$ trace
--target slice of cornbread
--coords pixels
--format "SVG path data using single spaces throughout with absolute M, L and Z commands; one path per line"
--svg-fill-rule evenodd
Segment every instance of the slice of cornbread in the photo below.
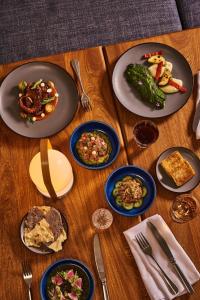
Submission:
M 194 170 L 188 161 L 181 155 L 179 151 L 175 151 L 172 153 L 167 157 L 163 160 L 162 159 L 161 165 L 165 171 L 173 180 L 177 186 L 180 186 L 184 184 L 190 180 L 195 174 L 195 172 Z

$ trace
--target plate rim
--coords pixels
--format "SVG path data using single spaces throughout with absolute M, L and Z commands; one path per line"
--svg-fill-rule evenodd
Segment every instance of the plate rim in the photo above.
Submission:
M 112 75 L 112 88 L 114 92 L 114 94 L 116 98 L 121 104 L 124 108 L 125 108 L 130 112 L 138 116 L 143 117 L 150 119 L 158 119 L 162 118 L 167 117 L 177 112 L 184 107 L 187 103 L 192 94 L 192 93 L 194 86 L 194 77 L 192 72 L 192 68 L 191 68 L 189 63 L 183 54 L 180 52 L 175 48 L 167 44 L 162 43 L 158 42 L 146 42 L 142 43 L 132 46 L 122 53 L 118 58 L 115 63 L 114 70 L 113 68 Z M 118 97 L 115 91 L 114 86 L 114 73 L 117 65 L 122 56 L 132 49 L 138 47 L 142 45 L 146 45 L 149 44 L 155 44 L 164 46 L 169 48 L 172 49 L 180 56 L 184 59 L 189 68 L 192 81 L 191 91 L 188 97 L 183 105 L 179 108 L 173 112 L 166 114 L 162 116 L 145 116 L 132 111 L 125 106 Z
M 77 126 L 73 131 L 70 137 L 70 150 L 72 155 L 74 159 L 81 167 L 91 170 L 100 170 L 105 168 L 111 165 L 117 158 L 119 154 L 121 146 L 119 138 L 117 134 L 117 133 L 113 127 L 106 123 L 98 120 L 89 120 L 91 121 L 87 121 Z M 72 138 L 77 131 L 84 125 L 87 125 L 92 123 L 97 123 L 105 126 L 109 128 L 114 134 L 117 140 L 117 148 L 116 153 L 114 157 L 109 163 L 105 163 L 104 165 L 100 166 L 94 166 L 85 164 L 80 161 L 75 157 L 72 145 Z
M 0 116 L 7 128 L 16 134 L 20 135 L 20 136 L 29 138 L 34 139 L 39 139 L 53 136 L 57 134 L 63 130 L 71 123 L 74 118 L 74 117 L 78 110 L 79 104 L 79 94 L 76 82 L 75 81 L 71 74 L 65 69 L 59 65 L 58 64 L 47 61 L 43 61 L 43 60 L 41 61 L 34 61 L 26 62 L 20 65 L 15 67 L 10 71 L 8 73 L 3 79 L 3 80 L 0 81 Z M 1 95 L 2 85 L 9 75 L 13 72 L 22 67 L 26 65 L 30 65 L 33 64 L 44 64 L 52 66 L 57 67 L 66 73 L 71 79 L 74 83 L 77 93 L 77 101 L 76 108 L 68 124 L 63 126 L 60 130 L 59 130 L 54 133 L 47 135 L 43 135 L 39 137 L 34 137 L 19 133 L 10 128 L 3 118 L 1 106 L 2 101 L 1 99 L 2 99 Z
M 136 217 L 141 215 L 145 213 L 152 205 L 156 198 L 157 194 L 157 189 L 155 181 L 153 177 L 150 173 L 150 172 L 136 165 L 124 165 L 118 168 L 113 171 L 112 172 L 107 178 L 106 182 L 104 186 L 104 191 L 106 198 L 106 200 L 107 202 L 114 211 L 119 214 L 126 217 Z M 108 182 L 114 173 L 125 168 L 136 168 L 141 170 L 145 173 L 147 173 L 151 180 L 153 184 L 154 188 L 154 192 L 153 199 L 150 204 L 150 205 L 145 208 L 147 209 L 143 209 L 140 214 L 130 215 L 126 213 L 129 211 L 125 212 L 127 211 L 122 212 L 118 210 L 111 204 L 109 198 L 108 200 L 106 189 L 107 191 Z
M 200 159 L 196 153 L 189 148 L 182 146 L 172 146 L 174 147 L 170 147 L 166 149 L 162 152 L 159 155 L 156 161 L 156 167 L 155 165 L 156 175 L 157 179 L 159 182 L 163 187 L 171 192 L 178 193 L 176 194 L 181 193 L 179 194 L 183 193 L 190 192 L 193 190 L 199 185 L 200 181 L 200 175 L 197 183 L 198 184 L 194 184 L 196 185 L 190 189 L 188 189 L 184 191 L 177 191 L 174 189 L 168 188 L 168 184 L 167 186 L 165 185 L 159 180 L 158 175 L 158 162 L 160 158 L 163 154 L 169 150 L 174 149 L 174 150 L 176 149 L 180 149 L 180 148 L 184 150 L 185 150 L 193 155 L 199 162 L 200 165 Z M 182 186 L 184 186 L 183 184 Z
M 90 278 L 89 278 L 91 285 L 91 294 L 89 299 L 87 300 L 91 300 L 92 299 L 94 294 L 95 284 L 94 276 L 92 272 L 89 268 L 85 263 L 78 259 L 70 258 L 62 258 L 64 259 L 59 259 L 50 264 L 44 271 L 41 277 L 40 282 L 40 296 L 43 297 L 42 292 L 42 282 L 47 273 L 55 264 L 61 264 L 62 262 L 64 263 L 68 261 L 69 263 L 70 261 L 75 264 L 76 264 L 80 267 L 81 265 L 81 269 L 83 265 L 83 267 L 86 271 L 87 275 L 89 274 Z M 45 300 L 44 298 L 41 300 Z

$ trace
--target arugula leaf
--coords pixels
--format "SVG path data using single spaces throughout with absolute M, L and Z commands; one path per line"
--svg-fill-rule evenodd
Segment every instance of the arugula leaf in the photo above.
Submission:
M 41 80 L 36 81 L 32 87 L 31 88 L 31 89 L 35 89 L 43 80 L 44 79 L 39 79 Z
M 50 98 L 46 98 L 41 101 L 41 104 L 44 105 L 54 100 L 55 98 L 56 97 L 52 97 Z

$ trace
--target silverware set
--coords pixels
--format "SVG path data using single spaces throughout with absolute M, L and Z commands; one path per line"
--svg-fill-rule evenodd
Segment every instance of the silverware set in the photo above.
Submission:
M 75 59 L 71 60 L 71 65 L 73 69 L 77 76 L 78 80 L 80 84 L 81 92 L 81 100 L 80 98 L 81 104 L 82 106 L 85 111 L 91 111 L 92 109 L 91 99 L 90 98 L 86 93 L 83 86 L 80 70 L 80 65 L 78 59 Z
M 32 300 L 31 290 L 32 276 L 32 272 L 30 264 L 28 262 L 24 261 L 23 263 L 22 261 L 22 270 L 23 278 L 28 289 L 28 296 L 29 300 Z
M 189 282 L 185 276 L 176 262 L 176 261 L 167 243 L 161 235 L 157 229 L 154 224 L 148 221 L 147 224 L 154 236 L 158 242 L 161 248 L 167 257 L 172 266 L 173 266 L 176 273 L 179 279 L 188 292 L 191 294 L 194 292 L 192 285 Z M 160 273 L 162 278 L 166 285 L 169 291 L 172 295 L 176 295 L 179 291 L 177 287 L 167 275 L 165 271 L 162 268 L 154 257 L 152 248 L 149 242 L 142 232 L 139 232 L 135 237 L 136 240 L 140 248 L 144 253 L 145 254 L 151 257 L 158 267 L 161 273 Z
M 147 255 L 151 257 L 159 268 L 161 272 L 163 280 L 165 283 L 167 287 L 170 292 L 170 293 L 174 295 L 178 293 L 178 289 L 177 287 L 167 275 L 165 272 L 156 260 L 153 254 L 152 248 L 148 241 L 142 233 L 140 233 L 136 235 L 136 240 L 140 247 L 143 252 Z

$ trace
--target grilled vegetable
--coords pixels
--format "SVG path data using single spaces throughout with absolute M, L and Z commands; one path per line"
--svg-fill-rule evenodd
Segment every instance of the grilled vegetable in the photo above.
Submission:
M 172 75 L 169 69 L 165 69 L 164 73 L 158 84 L 159 86 L 163 86 L 167 84 L 169 80 L 172 76 Z
M 151 74 L 155 79 L 156 75 L 158 64 L 154 64 L 152 65 L 148 68 Z M 162 65 L 161 72 L 160 76 L 162 76 L 165 70 L 165 67 L 163 66 Z
M 163 64 L 162 60 L 157 66 L 156 74 L 155 79 L 157 82 L 161 76 L 161 75 Z
M 163 54 L 161 50 L 159 51 L 154 52 L 150 53 L 147 53 L 143 55 L 143 58 L 149 58 L 156 55 L 162 55 Z
M 165 95 L 161 89 L 159 89 L 155 83 L 153 78 L 148 68 L 143 65 L 137 64 L 129 64 L 125 72 L 125 76 L 127 80 L 128 83 L 136 88 L 140 94 L 143 100 L 145 100 L 149 102 L 153 107 L 157 109 L 161 109 L 164 107 L 165 101 Z
M 181 87 L 183 83 L 182 84 L 182 80 L 176 79 L 174 77 L 172 81 L 170 78 L 170 80 L 166 86 L 160 87 L 164 93 L 170 94 L 174 93 L 179 92 L 179 90 Z M 175 86 L 174 86 L 169 83 L 173 82 Z
M 185 88 L 183 85 L 181 84 L 183 84 L 181 80 L 180 79 L 181 83 L 180 85 L 177 81 L 177 79 L 175 82 L 174 78 L 172 79 L 170 79 L 168 83 L 170 83 L 168 84 L 176 88 L 181 92 L 183 93 L 187 92 L 186 86 Z
M 165 58 L 163 56 L 159 55 L 153 55 L 155 56 L 151 56 L 148 60 L 149 63 L 152 63 L 157 64 L 161 62 L 163 62 L 163 66 L 165 63 Z

